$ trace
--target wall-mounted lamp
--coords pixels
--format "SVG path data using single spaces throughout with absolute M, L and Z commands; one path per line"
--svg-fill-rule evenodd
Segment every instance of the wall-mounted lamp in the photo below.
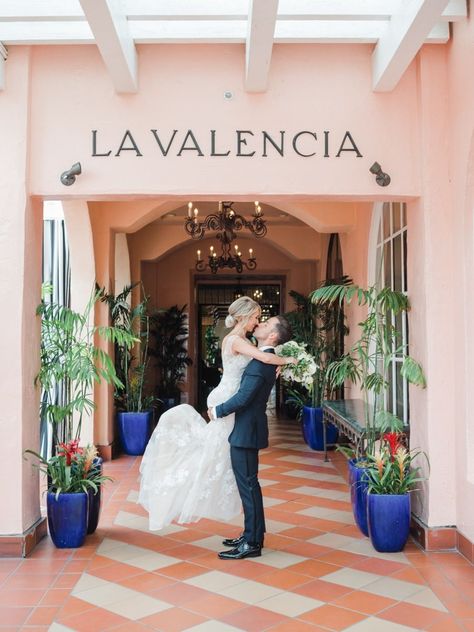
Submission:
M 82 174 L 81 164 L 78 162 L 74 163 L 70 169 L 65 171 L 61 174 L 60 179 L 63 185 L 67 186 L 71 186 L 76 180 L 76 176 Z
M 369 171 L 376 176 L 376 183 L 380 186 L 384 187 L 389 185 L 391 181 L 390 176 L 386 173 L 383 172 L 381 167 L 378 162 L 374 162 L 372 166 L 370 167 Z

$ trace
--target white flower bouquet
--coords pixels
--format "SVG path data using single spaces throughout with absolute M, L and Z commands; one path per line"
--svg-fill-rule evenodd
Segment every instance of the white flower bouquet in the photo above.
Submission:
M 306 345 L 298 343 L 295 341 L 290 341 L 275 348 L 275 353 L 280 356 L 288 357 L 290 356 L 297 359 L 297 364 L 289 364 L 282 366 L 281 376 L 285 382 L 296 382 L 300 383 L 309 390 L 312 388 L 314 376 L 318 368 L 313 356 L 306 351 Z

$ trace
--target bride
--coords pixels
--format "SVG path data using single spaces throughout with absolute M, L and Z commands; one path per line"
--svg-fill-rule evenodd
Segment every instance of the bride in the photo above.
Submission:
M 147 446 L 140 468 L 141 477 L 138 501 L 149 513 L 149 530 L 159 530 L 174 521 L 181 523 L 195 522 L 204 517 L 217 520 L 228 520 L 240 513 L 241 503 L 231 465 L 228 438 L 234 424 L 234 415 L 208 422 L 191 406 L 183 404 L 166 411 L 162 416 Z M 238 391 L 243 371 L 252 358 L 278 366 L 294 362 L 293 358 L 276 356 L 259 350 L 247 340 L 246 334 L 253 331 L 259 322 L 261 311 L 259 305 L 251 297 L 244 296 L 233 302 L 229 307 L 225 323 L 231 330 L 222 341 L 222 355 L 223 373 L 221 381 L 208 397 L 208 407 L 215 406 L 227 400 Z

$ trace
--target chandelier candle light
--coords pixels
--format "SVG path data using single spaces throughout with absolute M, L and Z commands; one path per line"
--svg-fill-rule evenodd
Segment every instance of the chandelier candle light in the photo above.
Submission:
M 207 262 L 201 257 L 201 250 L 197 250 L 196 270 L 203 271 L 208 267 L 214 275 L 221 268 L 235 269 L 239 273 L 243 272 L 244 267 L 249 270 L 254 270 L 257 265 L 254 249 L 249 247 L 249 256 L 247 261 L 242 259 L 242 254 L 237 244 L 234 244 L 234 252 L 231 248 L 232 243 L 237 237 L 237 232 L 245 228 L 259 238 L 264 237 L 267 231 L 266 225 L 260 205 L 256 200 L 252 220 L 247 220 L 241 215 L 236 213 L 233 208 L 233 202 L 219 202 L 218 212 L 207 216 L 201 223 L 199 219 L 199 212 L 197 208 L 193 208 L 193 202 L 188 202 L 188 213 L 185 219 L 185 231 L 194 239 L 202 239 L 207 231 L 217 231 L 216 237 L 221 243 L 221 255 L 217 254 L 213 245 L 210 249 Z

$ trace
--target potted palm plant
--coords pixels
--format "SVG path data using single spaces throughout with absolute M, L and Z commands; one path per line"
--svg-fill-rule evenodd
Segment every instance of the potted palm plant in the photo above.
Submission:
M 92 413 L 95 407 L 92 397 L 94 385 L 103 379 L 116 388 L 120 388 L 122 383 L 115 370 L 113 361 L 105 351 L 94 344 L 95 335 L 128 348 L 135 342 L 134 336 L 116 327 L 100 327 L 92 325 L 94 304 L 101 298 L 97 291 L 92 292 L 84 311 L 80 313 L 66 306 L 49 302 L 48 297 L 52 292 L 51 285 L 45 284 L 42 289 L 42 300 L 36 311 L 41 320 L 40 368 L 34 383 L 43 389 L 40 414 L 51 424 L 53 445 L 79 439 L 84 415 Z M 66 392 L 65 404 L 57 403 L 57 388 L 59 383 Z
M 155 401 L 154 397 L 145 393 L 145 387 L 149 358 L 150 318 L 147 311 L 148 300 L 146 296 L 139 302 L 132 307 L 131 302 L 131 292 L 137 284 L 126 285 L 117 297 L 100 289 L 101 300 L 108 304 L 112 323 L 118 329 L 133 337 L 137 344 L 132 348 L 119 342 L 115 346 L 115 366 L 122 383 L 115 389 L 114 397 L 117 410 L 117 419 L 119 435 L 123 451 L 130 455 L 139 455 L 143 454 L 151 433 L 152 409 Z
M 296 309 L 285 314 L 292 328 L 293 338 L 296 342 L 303 344 L 309 353 L 315 358 L 316 370 L 310 383 L 303 385 L 297 383 L 290 386 L 288 392 L 290 396 L 289 401 L 295 405 L 302 422 L 303 439 L 313 450 L 324 450 L 324 444 L 322 414 L 322 402 L 331 395 L 332 386 L 328 381 L 328 370 L 332 361 L 339 357 L 342 352 L 340 341 L 348 332 L 341 310 L 336 306 L 327 303 L 315 304 L 307 297 L 293 290 L 288 292 L 296 304 Z M 327 443 L 334 444 L 337 440 L 337 429 L 329 423 L 327 430 Z M 348 279 L 343 277 L 342 284 L 350 283 Z
M 161 309 L 151 315 L 151 325 L 152 341 L 150 353 L 156 360 L 159 376 L 158 396 L 162 403 L 162 411 L 179 404 L 181 392 L 180 386 L 184 379 L 187 366 L 191 365 L 192 361 L 187 352 L 188 327 L 187 322 L 186 305 L 179 307 L 175 305 L 167 309 Z
M 429 471 L 429 463 L 425 453 L 417 449 L 409 451 L 406 447 L 406 437 L 403 433 L 395 432 L 383 433 L 380 448 L 373 453 L 367 455 L 366 476 L 368 488 L 367 505 L 368 529 L 372 544 L 378 552 L 397 552 L 403 549 L 409 536 L 411 513 L 411 492 L 415 489 L 418 482 L 423 481 L 426 477 L 421 474 L 421 465 L 413 465 L 420 457 L 424 457 Z
M 426 383 L 422 368 L 419 363 L 409 356 L 405 347 L 400 343 L 398 331 L 393 324 L 397 316 L 410 308 L 408 297 L 404 293 L 393 290 L 389 287 L 379 288 L 376 284 L 366 289 L 354 284 L 335 284 L 319 288 L 311 294 L 311 300 L 317 304 L 349 304 L 353 299 L 357 301 L 358 305 L 367 307 L 367 317 L 359 323 L 360 336 L 340 359 L 334 361 L 328 366 L 327 377 L 329 384 L 334 387 L 342 386 L 347 380 L 360 385 L 365 405 L 365 431 L 366 447 L 363 453 L 358 445 L 354 450 L 343 450 L 349 458 L 349 477 L 351 484 L 351 500 L 356 523 L 364 534 L 368 536 L 367 511 L 367 479 L 366 475 L 367 455 L 373 455 L 377 444 L 382 434 L 388 431 L 401 431 L 404 423 L 395 415 L 385 410 L 385 393 L 389 387 L 388 377 L 392 364 L 402 358 L 400 370 L 402 376 L 410 383 L 424 388 Z
M 95 405 L 92 399 L 94 385 L 103 379 L 117 388 L 121 385 L 110 356 L 94 344 L 95 336 L 127 346 L 132 345 L 135 339 L 127 333 L 113 327 L 97 327 L 92 324 L 93 308 L 100 295 L 94 290 L 82 314 L 66 306 L 48 301 L 53 289 L 46 283 L 42 289 L 42 300 L 36 311 L 41 318 L 40 369 L 34 383 L 42 388 L 40 412 L 41 419 L 52 428 L 52 446 L 79 445 L 83 416 L 93 412 Z M 88 504 L 88 532 L 92 533 L 96 529 L 100 508 L 100 485 L 94 494 L 89 493 Z M 40 457 L 48 462 L 48 455 L 52 458 L 51 473 L 58 464 L 59 470 L 62 463 L 57 454 L 52 455 L 45 449 Z M 100 458 L 95 454 L 93 467 L 90 471 L 100 483 L 102 467 Z M 65 476 L 72 471 L 75 475 L 77 467 L 72 470 L 61 470 Z M 64 397 L 60 402 L 57 395 L 60 388 Z M 90 491 L 91 485 L 85 485 Z

